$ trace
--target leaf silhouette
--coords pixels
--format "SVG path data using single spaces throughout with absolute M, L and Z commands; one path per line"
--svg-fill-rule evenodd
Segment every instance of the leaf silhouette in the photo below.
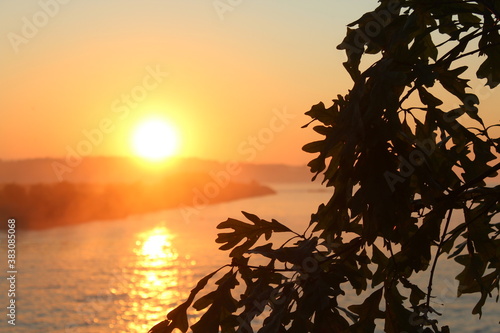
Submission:
M 151 333 L 167 333 L 172 332 L 175 327 L 169 327 L 169 321 L 167 320 L 165 320 L 161 322 L 152 327 L 148 332 Z
M 203 278 L 197 283 L 196 287 L 192 289 L 188 298 L 186 301 L 171 311 L 167 315 L 167 319 L 157 324 L 152 328 L 150 329 L 149 333 L 168 333 L 172 332 L 176 327 L 183 332 L 187 332 L 189 326 L 187 316 L 187 310 L 192 303 L 194 299 L 198 292 L 202 290 L 207 284 L 209 279 L 213 277 L 216 273 L 226 266 L 224 266 L 211 273 Z
M 193 332 L 194 333 L 219 333 L 219 326 L 224 326 L 224 322 L 237 308 L 237 301 L 231 296 L 231 291 L 235 286 L 239 284 L 236 278 L 237 273 L 232 270 L 225 274 L 221 279 L 217 281 L 218 287 L 216 290 L 204 296 L 196 301 L 193 305 L 194 309 L 201 310 L 209 306 L 210 306 L 206 313 L 202 316 L 198 322 L 191 327 Z M 221 330 L 226 332 L 227 330 Z
M 292 232 L 290 229 L 277 221 L 273 219 L 271 222 L 261 219 L 255 215 L 242 211 L 242 214 L 253 223 L 251 224 L 230 218 L 217 226 L 218 229 L 233 229 L 233 232 L 225 233 L 219 233 L 216 242 L 219 243 L 225 243 L 219 248 L 222 250 L 226 250 L 233 249 L 230 254 L 231 257 L 240 257 L 255 244 L 262 235 L 264 235 L 267 241 L 271 236 L 272 232 Z M 245 239 L 247 240 L 242 245 L 236 246 Z

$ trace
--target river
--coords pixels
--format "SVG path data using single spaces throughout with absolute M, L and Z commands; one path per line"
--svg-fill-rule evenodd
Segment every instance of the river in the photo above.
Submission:
M 176 209 L 129 217 L 112 221 L 96 221 L 79 225 L 39 231 L 18 231 L 16 247 L 16 326 L 8 325 L 6 314 L 9 303 L 6 262 L 6 232 L 0 234 L 0 308 L 4 309 L 0 323 L 0 331 L 21 333 L 36 332 L 83 332 L 88 333 L 111 332 L 145 333 L 154 324 L 164 319 L 166 313 L 185 299 L 198 280 L 218 267 L 229 262 L 226 252 L 219 251 L 215 240 L 217 232 L 215 226 L 229 217 L 244 219 L 240 211 L 245 210 L 265 219 L 274 218 L 295 230 L 302 232 L 318 204 L 327 199 L 329 194 L 316 184 L 280 184 L 272 187 L 278 191 L 276 195 L 239 200 L 190 210 Z M 439 325 L 449 324 L 453 332 L 496 332 L 500 330 L 498 304 L 488 299 L 481 321 L 470 313 L 477 297 L 462 297 L 456 301 L 456 268 L 446 262 L 437 272 L 434 307 L 443 314 Z

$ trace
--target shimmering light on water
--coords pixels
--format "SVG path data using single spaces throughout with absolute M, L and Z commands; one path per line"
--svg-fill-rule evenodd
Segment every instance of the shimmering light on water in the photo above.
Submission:
M 123 318 L 135 318 L 135 320 L 127 320 L 127 329 L 131 332 L 147 331 L 151 326 L 150 324 L 160 320 L 157 315 L 166 313 L 163 304 L 175 303 L 183 294 L 178 290 L 180 283 L 179 281 L 180 277 L 179 266 L 186 266 L 185 262 L 181 263 L 178 261 L 179 255 L 177 251 L 172 245 L 172 240 L 176 237 L 165 227 L 156 227 L 151 229 L 137 234 L 136 246 L 133 250 L 135 256 L 135 268 L 133 271 L 135 278 L 134 283 L 128 283 L 128 295 L 137 300 L 126 305 L 122 308 L 123 312 L 118 319 Z
M 139 256 L 143 256 L 149 259 L 169 258 L 173 260 L 177 259 L 177 254 L 172 250 L 170 241 L 174 236 L 170 234 L 167 228 L 163 227 L 158 227 L 146 232 L 143 232 L 138 235 L 139 240 L 136 241 L 136 245 L 141 247 L 139 249 L 135 249 L 134 252 Z

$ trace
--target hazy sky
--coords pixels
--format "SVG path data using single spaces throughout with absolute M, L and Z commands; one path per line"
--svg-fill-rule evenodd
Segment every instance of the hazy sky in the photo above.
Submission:
M 131 134 L 139 122 L 151 116 L 167 118 L 180 134 L 181 146 L 180 155 L 225 160 L 233 159 L 254 162 L 305 163 L 313 157 L 301 151 L 302 145 L 316 138 L 311 129 L 299 129 L 308 119 L 303 113 L 320 101 L 327 103 L 339 93 L 344 93 L 352 85 L 341 63 L 345 60 L 345 54 L 335 49 L 345 35 L 346 25 L 377 5 L 376 0 L 286 1 L 244 1 L 100 0 L 21 0 L 0 2 L 0 158 L 63 157 L 71 150 L 80 150 L 93 155 L 131 155 Z M 93 141 L 92 145 L 86 147 L 82 141 Z M 217 10 L 215 4 L 226 5 Z

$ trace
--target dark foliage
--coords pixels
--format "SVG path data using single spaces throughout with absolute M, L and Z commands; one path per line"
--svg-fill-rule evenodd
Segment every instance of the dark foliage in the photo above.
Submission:
M 266 221 L 245 212 L 246 222 L 230 219 L 220 224 L 219 228 L 228 230 L 217 238 L 222 250 L 231 250 L 232 263 L 221 269 L 228 271 L 216 282 L 216 288 L 193 303 L 196 310 L 207 309 L 191 328 L 198 332 L 371 332 L 380 324 L 386 332 L 449 332 L 449 328 L 438 326 L 438 315 L 432 306 L 434 274 L 440 260 L 453 259 L 462 270 L 458 277 L 458 296 L 468 293 L 478 295 L 478 302 L 471 312 L 480 316 L 484 302 L 495 294 L 498 302 L 500 271 L 500 223 L 494 219 L 500 208 L 500 186 L 487 186 L 488 178 L 497 176 L 500 139 L 492 135 L 493 126 L 486 126 L 479 114 L 479 99 L 469 87 L 466 75 L 486 79 L 486 85 L 493 89 L 500 81 L 500 1 L 422 0 L 395 1 L 381 0 L 378 8 L 350 24 L 345 38 L 338 48 L 347 51 L 347 60 L 344 64 L 354 83 L 346 96 L 339 95 L 328 108 L 320 102 L 307 113 L 317 125 L 313 129 L 324 138 L 303 146 L 306 152 L 319 154 L 308 164 L 315 178 L 319 175 L 332 191 L 331 200 L 319 206 L 304 233 L 293 232 L 277 221 Z M 152 329 L 152 333 L 187 331 L 186 311 L 212 274 L 199 283 L 188 300 L 168 315 L 167 320 Z M 287 233 L 291 238 L 280 246 L 254 244 L 261 238 L 269 239 L 276 233 Z M 359 304 L 342 305 L 342 294 L 353 289 L 365 299 Z M 423 285 L 416 285 L 414 277 L 422 272 L 431 278 Z M 369 53 L 375 61 L 361 69 L 361 59 Z M 477 68 L 464 67 L 462 58 L 470 58 Z M 234 287 L 240 283 L 244 286 L 243 294 L 235 296 Z M 462 222 L 457 225 L 451 223 L 452 215 Z M 476 124 L 467 128 L 463 121 Z

